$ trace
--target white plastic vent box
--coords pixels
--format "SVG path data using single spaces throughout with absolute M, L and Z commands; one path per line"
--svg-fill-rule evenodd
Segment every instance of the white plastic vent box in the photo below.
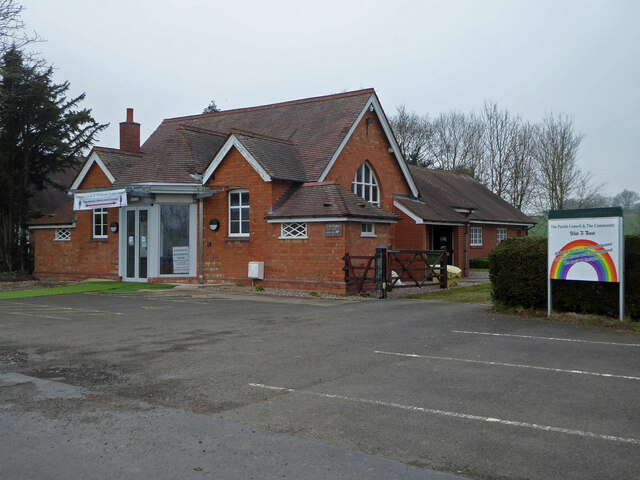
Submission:
M 253 279 L 264 279 L 264 262 L 248 262 L 248 278 Z

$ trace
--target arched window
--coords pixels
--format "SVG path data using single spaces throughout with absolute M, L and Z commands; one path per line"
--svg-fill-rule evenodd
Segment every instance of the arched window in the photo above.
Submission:
M 380 202 L 379 195 L 379 189 L 377 180 L 371 167 L 366 161 L 358 168 L 352 184 L 352 192 L 357 195 L 378 206 Z

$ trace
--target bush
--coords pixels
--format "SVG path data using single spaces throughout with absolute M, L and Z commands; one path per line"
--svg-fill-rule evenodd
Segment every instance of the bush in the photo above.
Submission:
M 492 297 L 496 302 L 507 305 L 520 306 L 527 308 L 541 308 L 545 306 L 547 298 L 546 285 L 547 255 L 547 239 L 524 237 L 519 238 L 508 238 L 500 242 L 491 252 L 489 258 L 490 279 L 492 284 Z
M 542 238 L 536 239 L 525 237 L 504 239 L 491 253 L 489 259 L 490 277 L 493 289 L 492 296 L 497 303 L 528 308 L 545 308 L 547 303 L 547 240 Z M 552 284 L 553 300 L 553 309 L 559 311 L 572 311 L 580 313 L 593 313 L 614 316 L 618 316 L 619 286 L 613 283 L 554 280 Z M 625 236 L 625 312 L 633 319 L 640 319 L 640 236 Z
M 470 268 L 484 269 L 488 269 L 489 267 L 489 258 L 480 257 L 478 258 L 473 258 L 469 260 L 469 264 Z

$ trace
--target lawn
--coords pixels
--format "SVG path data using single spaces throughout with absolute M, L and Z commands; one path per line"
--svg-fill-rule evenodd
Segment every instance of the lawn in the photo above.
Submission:
M 466 287 L 458 287 L 444 290 L 440 290 L 411 295 L 404 297 L 410 299 L 418 299 L 436 301 L 444 301 L 466 303 L 485 304 L 492 305 L 491 294 L 491 284 L 481 284 Z
M 59 287 L 45 288 L 26 290 L 0 292 L 0 300 L 28 298 L 35 297 L 59 295 L 94 292 L 130 292 L 145 289 L 149 290 L 170 289 L 175 285 L 163 284 L 155 284 L 124 282 L 83 282 L 77 284 Z

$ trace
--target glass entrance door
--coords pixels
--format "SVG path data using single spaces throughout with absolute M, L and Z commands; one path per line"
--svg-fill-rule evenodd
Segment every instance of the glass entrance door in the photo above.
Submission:
M 148 208 L 138 208 L 136 209 L 128 209 L 126 212 L 126 230 L 125 234 L 126 242 L 126 279 L 132 281 L 146 281 L 148 272 L 148 226 L 149 212 Z

